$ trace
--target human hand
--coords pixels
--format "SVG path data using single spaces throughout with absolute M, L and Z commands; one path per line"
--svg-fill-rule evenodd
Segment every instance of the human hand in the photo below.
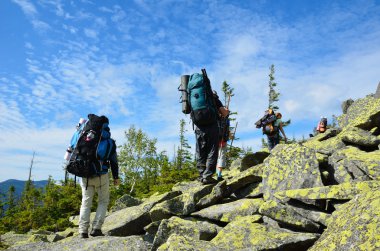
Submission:
M 116 186 L 120 185 L 120 179 L 115 179 L 113 180 L 114 186 Z

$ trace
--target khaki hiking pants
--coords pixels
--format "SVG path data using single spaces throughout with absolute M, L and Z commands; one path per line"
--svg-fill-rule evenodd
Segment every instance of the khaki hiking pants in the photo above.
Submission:
M 108 174 L 102 174 L 104 175 L 88 178 L 88 185 L 86 178 L 82 178 L 80 185 L 82 189 L 82 201 L 80 210 L 79 227 L 79 233 L 88 233 L 90 222 L 91 207 L 95 193 L 96 191 L 98 195 L 98 203 L 95 217 L 92 223 L 92 229 L 101 229 L 107 212 L 107 206 L 108 208 L 110 194 L 109 193 L 109 178 Z

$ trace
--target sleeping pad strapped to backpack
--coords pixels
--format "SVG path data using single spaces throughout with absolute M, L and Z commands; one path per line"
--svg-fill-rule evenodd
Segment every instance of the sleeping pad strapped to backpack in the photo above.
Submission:
M 114 146 L 114 142 L 110 137 L 110 130 L 108 126 L 108 118 L 104 116 L 99 116 L 89 113 L 87 122 L 81 125 L 77 132 L 73 136 L 71 144 L 71 148 L 74 149 L 72 155 L 66 168 L 67 171 L 75 176 L 88 178 L 97 175 L 103 174 L 108 172 L 108 167 L 105 162 L 107 161 Z
M 259 120 L 255 123 L 257 129 L 258 128 L 262 128 L 263 134 L 272 135 L 276 134 L 278 131 L 279 129 L 276 125 L 275 127 L 275 122 L 277 119 L 276 115 L 272 109 L 268 109 L 268 110 L 264 116 Z
M 190 104 L 191 110 L 191 117 L 194 124 L 198 126 L 211 125 L 217 121 L 217 112 L 213 94 L 211 89 L 210 80 L 208 79 L 206 71 L 202 68 L 202 74 L 196 73 L 190 76 L 187 88 L 187 92 L 189 96 L 188 100 Z

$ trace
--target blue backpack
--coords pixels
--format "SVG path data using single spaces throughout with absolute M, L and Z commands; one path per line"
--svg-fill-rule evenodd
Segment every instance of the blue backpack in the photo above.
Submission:
M 210 125 L 211 124 L 216 123 L 218 114 L 217 113 L 215 102 L 211 88 L 210 81 L 207 76 L 206 70 L 202 69 L 202 74 L 197 73 L 190 75 L 189 82 L 187 88 L 188 98 L 191 109 L 191 117 L 194 124 L 198 126 Z
M 70 173 L 76 176 L 86 178 L 107 173 L 108 171 L 107 161 L 109 158 L 112 150 L 115 146 L 114 140 L 110 138 L 111 134 L 108 125 L 108 119 L 104 116 L 97 116 L 93 114 L 88 115 L 89 120 L 85 123 L 79 126 L 77 130 L 72 137 L 70 146 L 73 151 L 70 160 L 65 169 Z

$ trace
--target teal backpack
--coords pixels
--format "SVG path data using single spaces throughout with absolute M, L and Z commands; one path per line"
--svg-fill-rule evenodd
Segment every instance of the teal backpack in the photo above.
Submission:
M 199 126 L 209 125 L 217 122 L 217 111 L 216 107 L 215 102 L 211 88 L 210 81 L 207 76 L 205 69 L 202 69 L 202 74 L 196 73 L 190 76 L 189 81 L 187 88 L 188 98 L 191 109 L 191 117 L 194 124 Z

